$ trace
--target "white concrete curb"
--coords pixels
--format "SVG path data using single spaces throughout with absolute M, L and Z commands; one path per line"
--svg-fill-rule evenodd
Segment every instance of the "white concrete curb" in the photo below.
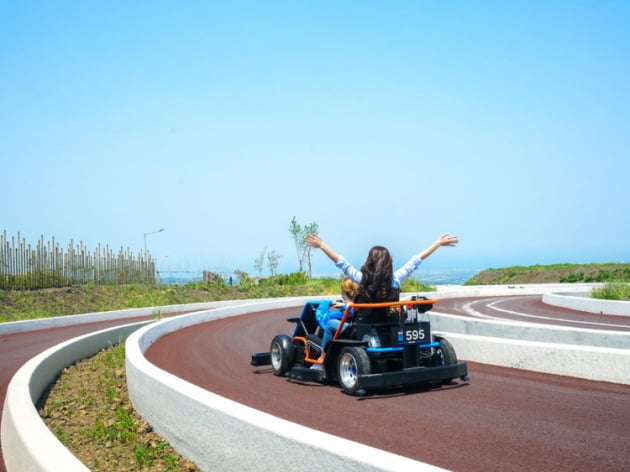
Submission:
M 101 349 L 117 344 L 126 338 L 129 334 L 148 322 L 142 322 L 111 328 L 75 338 L 48 349 L 25 363 L 16 373 L 8 386 L 3 410 L 0 435 L 4 459 L 8 472 L 90 472 L 87 468 L 65 447 L 49 429 L 39 415 L 35 405 L 47 387 L 65 367 L 79 360 L 93 355 Z
M 532 371 L 630 385 L 630 373 L 628 369 L 630 362 L 630 350 L 587 346 L 565 345 L 541 342 L 447 333 L 447 337 L 454 347 L 459 358 L 482 363 Z
M 561 293 L 547 293 L 543 295 L 542 301 L 548 304 L 591 313 L 600 314 L 626 316 L 630 316 L 630 302 L 626 301 L 604 300 L 600 300 L 588 297 L 586 293 L 584 296 L 574 296 Z
M 8 334 L 74 325 L 118 319 L 123 319 L 153 315 L 157 318 L 160 314 L 216 308 L 217 307 L 238 305 L 244 302 L 241 300 L 207 302 L 188 304 L 171 305 L 155 307 L 136 308 L 103 312 L 99 312 L 29 320 L 0 323 L 0 334 Z
M 503 339 L 512 339 L 518 341 L 528 341 L 545 342 L 560 345 L 569 345 L 614 348 L 630 350 L 630 333 L 626 331 L 603 330 L 567 327 L 512 321 L 479 319 L 456 315 L 440 313 L 430 311 L 422 315 L 422 319 L 430 321 L 432 330 L 473 336 L 492 337 Z
M 596 287 L 600 287 L 604 284 L 598 283 L 559 283 L 555 284 L 525 284 L 503 285 L 441 285 L 436 287 L 436 292 L 432 292 L 431 295 L 438 299 L 445 298 L 478 297 L 487 296 L 535 295 L 533 294 L 560 293 L 586 293 Z

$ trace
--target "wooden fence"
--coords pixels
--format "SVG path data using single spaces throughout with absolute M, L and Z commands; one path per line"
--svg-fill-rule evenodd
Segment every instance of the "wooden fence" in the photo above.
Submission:
M 42 235 L 34 248 L 17 233 L 17 238 L 11 237 L 9 242 L 5 229 L 0 236 L 0 289 L 15 289 L 19 290 L 69 286 L 75 284 L 93 283 L 98 284 L 156 283 L 156 266 L 149 253 L 140 253 L 136 257 L 128 250 L 121 249 L 116 255 L 107 245 L 103 249 L 99 243 L 93 253 L 87 250 L 81 241 L 77 247 L 71 239 L 68 250 L 63 251 L 54 238 L 46 244 Z

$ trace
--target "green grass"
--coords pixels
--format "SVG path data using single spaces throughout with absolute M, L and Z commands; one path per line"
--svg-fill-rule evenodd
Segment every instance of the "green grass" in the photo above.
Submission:
M 327 278 L 307 279 L 301 274 L 276 275 L 260 281 L 247 277 L 238 285 L 231 286 L 219 280 L 212 283 L 200 282 L 193 282 L 182 285 L 162 285 L 140 284 L 116 285 L 88 285 L 49 289 L 0 291 L 0 322 L 34 319 L 131 308 L 154 307 L 212 301 L 318 295 L 340 298 L 340 278 Z M 408 279 L 403 285 L 403 291 L 414 292 L 433 291 L 433 287 L 425 285 L 414 279 Z M 159 319 L 162 315 L 163 310 L 157 309 L 153 313 L 154 319 Z
M 65 369 L 38 402 L 38 408 L 44 421 L 64 445 L 69 449 L 88 467 L 95 472 L 117 470 L 160 471 L 198 471 L 194 464 L 182 459 L 163 438 L 154 433 L 149 425 L 141 419 L 131 404 L 127 390 L 125 371 L 125 347 L 122 343 L 104 350 Z
M 570 264 L 537 265 L 527 266 L 515 266 L 498 269 L 488 269 L 479 273 L 464 283 L 464 285 L 483 285 L 506 284 L 541 283 L 591 283 L 630 282 L 630 264 L 625 263 Z
M 600 299 L 624 301 L 630 301 L 630 283 L 618 282 L 612 282 L 605 284 L 602 288 L 594 289 L 591 294 L 592 298 Z
M 301 273 L 275 275 L 261 280 L 244 276 L 239 285 L 229 285 L 219 278 L 211 282 L 192 282 L 181 285 L 128 284 L 124 285 L 87 285 L 35 290 L 0 290 L 0 322 L 34 319 L 131 308 L 152 307 L 213 301 L 314 295 L 339 298 L 341 277 L 308 279 Z M 623 284 L 630 282 L 630 264 L 555 264 L 551 265 L 516 266 L 499 269 L 488 269 L 477 274 L 463 285 L 497 284 L 512 285 L 530 283 L 545 283 L 602 282 L 612 285 L 594 295 L 598 297 L 624 300 L 628 299 Z M 412 277 L 403 283 L 402 292 L 420 293 L 433 291 L 434 287 L 424 284 Z M 162 317 L 162 310 L 156 309 L 153 314 L 155 319 Z

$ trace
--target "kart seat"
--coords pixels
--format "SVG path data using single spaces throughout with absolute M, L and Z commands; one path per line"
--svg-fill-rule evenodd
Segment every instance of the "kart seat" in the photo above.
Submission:
M 389 311 L 389 308 L 361 308 L 355 315 L 355 326 L 354 339 L 361 339 L 366 335 L 370 336 L 379 333 L 379 337 L 388 335 L 392 327 L 397 327 L 399 323 L 396 315 L 392 316 Z

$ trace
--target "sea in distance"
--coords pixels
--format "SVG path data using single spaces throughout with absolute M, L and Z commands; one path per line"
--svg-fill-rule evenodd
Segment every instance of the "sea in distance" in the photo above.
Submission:
M 472 269 L 454 268 L 456 269 L 430 270 L 424 270 L 411 277 L 427 285 L 461 285 L 482 270 Z M 165 284 L 182 284 L 201 281 L 202 277 L 201 271 L 197 272 L 189 271 L 161 271 L 159 274 L 159 282 Z M 238 283 L 238 279 L 236 275 L 232 273 L 216 272 L 222 276 L 226 283 L 230 283 L 230 277 L 233 283 Z M 314 278 L 321 277 L 339 277 L 339 273 L 334 273 L 330 274 L 314 274 Z

